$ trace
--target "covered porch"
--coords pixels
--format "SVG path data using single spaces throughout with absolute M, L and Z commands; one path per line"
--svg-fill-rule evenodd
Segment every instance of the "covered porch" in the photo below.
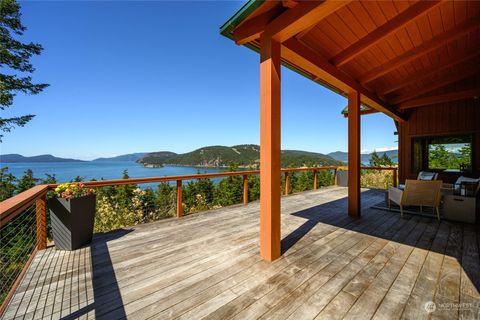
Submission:
M 272 263 L 264 261 L 259 254 L 258 234 L 259 228 L 259 202 L 212 210 L 205 213 L 155 222 L 96 236 L 92 245 L 73 252 L 60 251 L 50 247 L 36 254 L 5 312 L 3 319 L 75 319 L 79 318 L 186 319 L 341 319 L 392 319 L 396 318 L 423 319 L 428 317 L 450 319 L 473 319 L 479 317 L 480 261 L 479 257 L 480 233 L 475 226 L 441 221 L 409 215 L 402 219 L 399 214 L 370 208 L 384 199 L 383 191 L 362 189 L 362 220 L 347 215 L 347 188 L 329 187 L 282 197 L 281 257 Z M 431 300 L 436 304 L 436 310 L 428 312 L 424 305 Z
M 360 168 L 360 154 L 361 116 L 381 111 L 394 120 L 399 138 L 399 177 L 401 182 L 408 178 L 415 178 L 419 171 L 432 169 L 428 161 L 429 141 L 461 141 L 471 148 L 468 169 L 440 175 L 446 182 L 452 182 L 461 175 L 480 176 L 480 55 L 480 3 L 472 1 L 312 1 L 252 1 L 247 2 L 236 14 L 221 27 L 221 33 L 239 45 L 244 45 L 260 53 L 260 89 L 261 177 L 260 230 L 261 256 L 271 262 L 281 255 L 280 175 L 281 123 L 281 65 L 296 71 L 300 74 L 348 98 L 348 203 L 344 213 L 356 217 L 361 217 Z M 415 152 L 415 137 L 423 138 L 423 151 Z

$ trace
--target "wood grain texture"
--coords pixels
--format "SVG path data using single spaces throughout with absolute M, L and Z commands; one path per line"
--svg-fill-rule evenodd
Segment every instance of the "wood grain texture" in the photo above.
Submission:
M 173 218 L 95 236 L 92 245 L 73 252 L 58 251 L 53 247 L 37 252 L 9 304 L 3 319 L 113 318 L 152 319 L 368 319 L 428 318 L 441 319 L 476 319 L 480 310 L 473 307 L 460 310 L 441 308 L 449 303 L 463 303 L 468 306 L 479 302 L 480 259 L 479 254 L 480 235 L 478 227 L 407 215 L 403 218 L 396 214 L 370 208 L 384 199 L 383 190 L 362 190 L 362 219 L 347 216 L 347 188 L 330 187 L 282 197 L 282 257 L 270 263 L 260 259 L 258 242 L 259 222 L 259 201 L 209 211 L 177 219 Z M 428 314 L 423 305 L 430 300 L 437 303 L 437 311 Z

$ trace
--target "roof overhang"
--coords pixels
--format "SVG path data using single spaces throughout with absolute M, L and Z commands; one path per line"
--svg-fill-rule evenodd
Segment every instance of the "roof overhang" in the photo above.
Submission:
M 361 94 L 362 114 L 380 111 L 400 122 L 407 120 L 406 106 L 417 106 L 425 101 L 438 101 L 445 98 L 443 88 L 461 81 L 475 84 L 461 89 L 465 92 L 475 92 L 477 80 L 471 81 L 470 77 L 478 78 L 479 72 L 475 65 L 479 57 L 478 37 L 468 35 L 478 31 L 480 24 L 480 3 L 471 3 L 465 16 L 461 18 L 450 16 L 453 12 L 449 6 L 456 6 L 461 4 L 440 1 L 396 2 L 394 10 L 390 3 L 375 0 L 368 4 L 378 7 L 376 12 L 368 10 L 371 6 L 354 1 L 260 1 L 250 0 L 221 27 L 221 34 L 240 44 L 259 52 L 259 35 L 265 33 L 282 44 L 281 57 L 283 65 L 343 96 L 354 90 Z M 410 48 L 402 42 L 408 32 L 422 24 L 423 20 L 429 21 L 438 16 L 440 9 L 444 20 L 441 28 L 432 24 L 431 35 L 417 38 L 415 46 Z M 427 55 L 438 54 L 438 65 L 433 64 L 417 72 L 419 62 L 423 64 Z M 463 41 L 467 36 L 466 44 L 456 51 L 446 47 L 453 41 Z M 388 45 L 398 49 L 394 53 L 378 51 Z M 446 76 L 435 73 L 442 70 Z M 363 17 L 361 25 L 357 16 Z M 445 56 L 446 49 L 451 57 Z M 452 71 L 456 72 L 456 76 L 451 76 Z M 466 95 L 455 95 L 462 98 Z

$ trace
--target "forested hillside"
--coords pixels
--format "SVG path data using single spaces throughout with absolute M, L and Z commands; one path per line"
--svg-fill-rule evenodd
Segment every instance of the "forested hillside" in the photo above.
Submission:
M 168 165 L 201 166 L 212 167 L 227 167 L 233 162 L 243 167 L 251 166 L 255 167 L 259 165 L 260 149 L 258 145 L 247 144 L 245 145 L 238 145 L 230 147 L 224 146 L 214 146 L 204 147 L 188 153 L 180 154 L 176 154 L 169 152 L 159 152 L 149 153 L 137 162 L 145 164 Z M 313 165 L 326 166 L 341 165 L 344 164 L 324 154 L 311 152 L 292 150 L 284 150 L 281 155 L 283 167 L 290 166 L 298 166 Z

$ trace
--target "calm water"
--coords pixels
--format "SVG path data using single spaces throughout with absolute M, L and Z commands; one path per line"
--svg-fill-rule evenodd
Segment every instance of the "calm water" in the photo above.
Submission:
M 118 179 L 122 178 L 123 171 L 127 168 L 129 176 L 133 178 L 165 176 L 186 175 L 199 173 L 212 173 L 224 171 L 226 169 L 212 168 L 184 167 L 168 166 L 157 168 L 145 168 L 141 165 L 134 162 L 125 162 L 114 161 L 110 162 L 70 162 L 48 163 L 1 163 L 1 167 L 8 167 L 8 171 L 18 178 L 22 176 L 27 169 L 31 169 L 34 173 L 34 177 L 42 179 L 46 177 L 46 174 L 55 174 L 56 178 L 59 183 L 72 180 L 78 176 L 82 177 L 86 181 L 93 179 Z M 148 184 L 152 186 L 155 184 Z

